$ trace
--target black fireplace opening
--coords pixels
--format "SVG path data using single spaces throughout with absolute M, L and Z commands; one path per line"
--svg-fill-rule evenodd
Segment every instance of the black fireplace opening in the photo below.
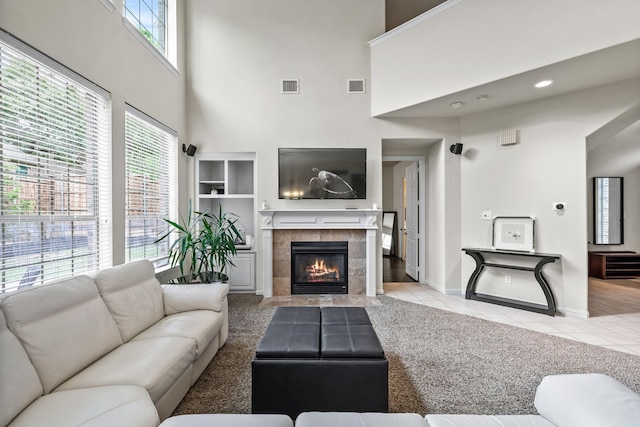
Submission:
M 323 241 L 314 242 L 299 241 L 291 243 L 291 294 L 348 294 L 348 241 Z

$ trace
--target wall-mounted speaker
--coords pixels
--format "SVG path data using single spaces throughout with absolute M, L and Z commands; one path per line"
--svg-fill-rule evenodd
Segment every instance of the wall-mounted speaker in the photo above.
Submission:
M 197 148 L 195 145 L 189 144 L 188 148 L 185 144 L 182 144 L 182 151 L 188 155 L 188 156 L 192 157 L 195 155 Z
M 462 143 L 451 144 L 450 149 L 451 153 L 456 154 L 454 155 L 459 155 L 462 153 L 463 145 Z

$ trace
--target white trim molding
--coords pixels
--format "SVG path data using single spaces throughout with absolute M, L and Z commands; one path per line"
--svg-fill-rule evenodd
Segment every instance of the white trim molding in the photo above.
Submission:
M 139 41 L 144 45 L 146 49 L 150 52 L 176 77 L 180 75 L 180 74 L 176 67 L 142 35 L 142 34 L 124 15 L 122 19 L 124 27 Z
M 109 12 L 113 12 L 115 10 L 115 6 L 112 2 L 111 0 L 98 0 Z
M 280 229 L 296 230 L 301 229 L 357 229 L 366 230 L 366 276 L 365 281 L 366 295 L 371 297 L 376 296 L 376 242 L 378 227 L 378 217 L 381 212 L 381 209 L 328 209 L 324 210 L 308 209 L 289 209 L 287 210 L 260 210 L 259 213 L 262 217 L 261 225 L 262 233 L 263 281 L 262 295 L 268 298 L 273 296 L 273 229 Z
M 402 24 L 368 42 L 369 46 L 372 47 L 409 29 L 452 7 L 466 0 L 449 0 Z

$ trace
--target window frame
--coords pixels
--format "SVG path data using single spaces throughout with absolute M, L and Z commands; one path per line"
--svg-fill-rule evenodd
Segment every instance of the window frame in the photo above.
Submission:
M 139 41 L 144 45 L 147 50 L 151 53 L 170 71 L 176 76 L 179 75 L 177 63 L 177 5 L 176 0 L 164 0 L 167 9 L 164 26 L 165 28 L 165 42 L 164 53 L 155 47 L 143 34 L 141 29 L 127 17 L 127 13 L 126 0 L 123 0 L 122 11 L 122 19 L 124 27 Z
M 0 185 L 0 236 L 4 250 L 11 246 L 17 258 L 12 261 L 4 252 L 0 266 L 0 293 L 41 283 L 74 274 L 87 274 L 112 266 L 111 155 L 111 93 L 4 31 L 0 30 L 0 42 L 6 46 L 0 64 L 0 78 L 8 79 L 5 85 L 0 87 L 0 104 L 7 108 L 0 118 L 0 160 L 2 181 Z M 12 184 L 19 207 L 9 210 L 5 192 Z M 12 72 L 11 66 L 26 67 L 19 72 Z M 10 142 L 10 138 L 20 138 L 20 146 Z M 10 76 L 18 77 L 13 81 L 23 85 L 10 85 Z M 76 144 L 79 138 L 83 140 L 84 150 Z
M 139 110 L 129 104 L 125 104 L 125 187 L 125 263 L 140 259 L 150 259 L 157 268 L 168 264 L 170 240 L 166 239 L 154 244 L 158 248 L 165 248 L 157 251 L 164 254 L 158 257 L 131 257 L 132 239 L 132 231 L 130 227 L 131 221 L 135 220 L 144 222 L 143 242 L 147 236 L 148 221 L 156 226 L 156 239 L 168 232 L 168 225 L 164 219 L 177 220 L 177 189 L 175 184 L 177 177 L 177 168 L 178 158 L 176 150 L 178 142 L 178 133 L 169 127 Z M 167 195 L 167 199 L 161 207 L 161 211 L 155 215 L 148 214 L 136 215 L 129 214 L 133 209 L 131 205 L 133 185 L 130 180 L 130 167 L 144 168 L 137 159 L 130 163 L 130 150 L 137 153 L 141 150 L 142 141 L 136 140 L 129 140 L 129 120 L 136 122 L 136 126 L 144 125 L 150 127 L 150 132 L 162 133 L 165 139 L 161 141 L 155 138 L 144 145 L 147 150 L 153 148 L 155 153 L 164 163 L 158 170 L 162 172 L 159 186 L 165 185 L 154 192 L 151 196 Z M 151 147 L 151 143 L 160 142 L 166 145 L 164 147 Z M 146 248 L 153 245 L 144 244 L 142 250 L 146 252 Z M 146 201 L 146 193 L 142 199 Z M 146 208 L 146 202 L 141 205 Z

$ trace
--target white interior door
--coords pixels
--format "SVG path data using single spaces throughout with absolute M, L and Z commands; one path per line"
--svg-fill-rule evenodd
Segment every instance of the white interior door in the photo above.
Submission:
M 418 267 L 418 243 L 419 245 L 418 236 L 419 230 L 418 226 L 419 210 L 419 189 L 418 184 L 419 172 L 418 163 L 416 162 L 408 166 L 405 171 L 406 183 L 406 264 L 406 273 L 415 280 L 419 282 Z

